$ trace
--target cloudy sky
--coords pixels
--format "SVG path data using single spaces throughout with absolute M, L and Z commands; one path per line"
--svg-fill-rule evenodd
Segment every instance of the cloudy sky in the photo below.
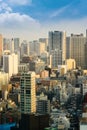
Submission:
M 23 39 L 32 40 L 39 39 L 37 38 L 43 37 L 47 37 L 48 35 L 48 31 L 52 31 L 56 30 L 61 31 L 66 31 L 68 36 L 69 35 L 72 33 L 84 33 L 85 35 L 85 31 L 87 28 L 87 0 L 0 0 L 0 33 L 3 34 L 4 37 L 19 37 Z

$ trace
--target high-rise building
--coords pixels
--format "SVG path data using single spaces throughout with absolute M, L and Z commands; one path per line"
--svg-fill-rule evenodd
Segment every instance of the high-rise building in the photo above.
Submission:
M 53 50 L 57 49 L 62 51 L 62 64 L 64 64 L 66 57 L 66 32 L 59 31 L 55 31 L 53 32 L 49 32 L 49 37 L 48 42 L 49 46 L 49 50 L 50 54 L 52 49 Z
M 3 46 L 3 38 L 1 34 L 0 35 L 0 56 L 2 56 Z
M 22 57 L 26 55 L 29 55 L 29 43 L 28 45 L 27 41 L 23 41 L 21 44 L 20 51 L 22 52 L 20 53 L 21 57 Z
M 39 42 L 38 45 L 37 52 L 36 52 L 40 57 L 41 53 L 45 52 L 45 47 L 46 49 L 45 44 L 46 43 Z
M 20 43 L 20 39 L 18 38 L 14 38 L 10 39 L 4 38 L 3 41 L 3 50 L 10 50 L 11 53 L 17 53 L 19 50 Z
M 71 59 L 75 59 L 76 63 L 76 66 L 79 67 L 79 66 L 83 69 L 85 69 L 85 51 L 86 37 L 83 36 L 83 34 L 77 35 L 71 34 L 70 39 L 70 57 Z
M 41 93 L 40 96 L 37 96 L 37 113 L 43 114 L 50 113 L 50 99 L 49 101 L 46 95 L 43 94 L 45 93 Z
M 12 39 L 14 40 L 14 51 L 17 52 L 19 51 L 20 44 L 20 40 L 21 39 L 17 38 Z
M 45 49 L 47 52 L 48 48 L 48 38 L 41 38 L 40 37 L 39 42 L 45 43 Z
M 3 38 L 3 50 L 10 50 L 11 46 L 11 40 L 6 38 Z
M 49 121 L 50 117 L 49 114 L 23 114 L 22 113 L 20 122 L 19 126 L 20 130 L 45 130 L 46 127 L 49 127 Z
M 10 49 L 11 53 L 14 53 L 14 41 L 12 37 L 10 45 Z
M 35 41 L 29 42 L 29 46 L 30 52 L 29 53 L 30 55 L 34 56 L 38 55 L 35 53 L 38 51 L 36 51 L 38 47 L 38 41 L 37 40 Z
M 0 35 L 0 67 L 2 64 L 2 59 L 3 47 L 3 38 L 1 34 Z
M 56 49 L 55 50 L 51 50 L 52 61 L 51 64 L 52 68 L 58 68 L 58 65 L 62 65 L 63 64 L 62 55 L 62 50 Z
M 85 49 L 85 69 L 87 69 L 87 42 L 86 40 Z
M 28 72 L 22 73 L 20 82 L 21 90 L 20 101 L 21 109 L 21 113 L 24 114 L 28 114 L 36 112 L 36 100 L 35 85 L 35 72 L 30 71 Z
M 15 53 L 11 54 L 9 52 L 5 52 L 3 56 L 3 71 L 9 74 L 9 77 L 13 75 L 11 74 L 17 74 L 18 72 L 18 55 L 14 54 Z
M 71 46 L 70 41 L 71 40 L 70 37 L 66 37 L 66 59 L 70 59 L 70 44 Z
M 33 41 L 34 42 L 30 42 L 29 45 L 30 51 L 30 55 L 34 55 L 39 56 L 42 55 L 40 54 L 46 51 L 46 43 L 45 42 Z
M 7 88 L 9 80 L 8 79 L 8 73 L 0 72 L 0 98 L 7 99 Z
M 45 66 L 45 62 L 39 59 L 34 60 L 36 61 L 31 61 L 29 64 L 29 70 L 31 71 L 35 71 L 36 74 L 38 74 L 42 71 L 44 70 Z

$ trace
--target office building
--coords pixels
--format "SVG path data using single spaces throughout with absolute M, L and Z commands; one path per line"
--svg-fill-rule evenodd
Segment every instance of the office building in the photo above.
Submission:
M 71 40 L 70 37 L 66 37 L 66 59 L 69 59 L 70 57 L 70 44 L 71 46 L 70 41 Z
M 20 98 L 21 112 L 23 114 L 27 114 L 36 112 L 36 99 L 35 84 L 35 72 L 33 72 L 29 71 L 29 72 L 22 73 L 21 76 L 20 84 L 21 90 Z
M 43 78 L 48 78 L 49 76 L 49 72 L 47 70 L 43 70 L 42 72 L 41 70 L 40 77 Z
M 66 59 L 66 61 L 67 71 L 70 70 L 72 70 L 76 68 L 76 63 L 74 59 Z
M 85 69 L 87 69 L 87 42 L 86 40 L 85 49 Z
M 13 38 L 14 42 L 14 51 L 16 54 L 19 50 L 20 44 L 20 39 L 18 38 Z
M 21 72 L 25 72 L 29 71 L 29 64 L 23 63 L 22 63 L 18 65 L 18 72 L 21 73 Z
M 6 96 L 7 90 L 7 88 L 9 80 L 8 73 L 0 72 L 0 90 L 1 94 L 0 92 L 1 96 L 0 97 L 4 99 L 7 99 L 7 94 Z
M 4 38 L 3 39 L 3 51 L 8 50 L 10 50 L 10 43 L 11 43 L 10 39 Z
M 34 61 L 31 61 L 29 64 L 29 70 L 31 71 L 35 71 L 37 75 L 38 74 L 43 70 L 44 70 L 45 66 L 45 64 L 42 60 L 38 59 Z
M 2 66 L 2 59 L 3 47 L 3 37 L 0 33 L 0 66 Z
M 47 127 L 49 127 L 49 114 L 22 114 L 20 124 L 20 128 L 19 126 L 20 130 L 43 130 Z
M 41 53 L 40 58 L 40 59 L 44 61 L 46 65 L 47 64 L 48 65 L 49 64 L 48 61 L 49 57 L 49 53 L 46 51 L 45 51 Z
M 42 93 L 41 92 L 40 96 L 37 97 L 37 113 L 44 114 L 50 113 L 50 100 L 48 100 L 47 96 Z
M 22 42 L 20 48 L 20 54 L 21 58 L 26 55 L 29 55 L 29 45 L 26 40 Z
M 36 54 L 37 52 L 38 56 L 42 55 L 40 54 L 46 51 L 45 47 L 46 49 L 45 44 L 46 43 L 39 42 L 38 45 Z
M 39 38 L 39 42 L 45 43 L 45 48 L 46 46 L 45 50 L 48 51 L 48 38 Z
M 75 59 L 76 63 L 77 68 L 78 67 L 82 67 L 80 68 L 85 69 L 86 64 L 85 66 L 86 62 L 85 64 L 85 48 L 86 38 L 82 35 L 84 34 L 77 35 L 71 34 L 70 39 L 70 57 L 71 59 Z
M 3 46 L 3 37 L 0 33 L 0 58 L 2 56 Z
M 32 41 L 34 42 L 30 42 L 29 45 L 30 51 L 30 55 L 34 55 L 32 56 L 36 55 L 34 56 L 40 56 L 41 54 L 42 53 L 46 51 L 46 43 L 37 41 Z
M 53 32 L 49 32 L 49 40 L 48 38 L 49 50 L 49 51 L 51 55 L 51 50 L 59 49 L 57 50 L 62 51 L 62 64 L 64 64 L 66 57 L 66 32 L 59 31 L 55 31 Z
M 8 80 L 8 73 L 0 72 L 0 90 L 7 90 Z
M 52 60 L 51 65 L 52 68 L 58 68 L 58 65 L 62 65 L 63 63 L 62 54 L 62 50 L 56 49 L 55 50 L 51 50 L 51 56 Z
M 18 55 L 14 54 L 15 53 L 11 54 L 10 54 L 9 50 L 8 52 L 6 51 L 3 56 L 3 71 L 9 74 L 9 77 L 13 75 L 11 74 L 17 74 L 18 72 Z

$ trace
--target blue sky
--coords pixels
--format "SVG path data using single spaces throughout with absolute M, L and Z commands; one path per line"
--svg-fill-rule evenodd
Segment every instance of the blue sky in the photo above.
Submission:
M 47 37 L 48 35 L 48 31 L 55 31 L 53 30 L 66 31 L 67 33 L 67 35 L 70 35 L 72 33 L 85 33 L 85 31 L 87 27 L 87 1 L 85 0 L 44 0 L 0 0 L 0 33 L 7 37 L 18 37 L 29 40 L 34 40 L 39 38 L 40 37 Z

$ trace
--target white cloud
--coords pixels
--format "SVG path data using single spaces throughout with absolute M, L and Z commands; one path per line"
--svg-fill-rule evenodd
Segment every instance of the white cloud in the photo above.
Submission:
M 7 12 L 5 13 L 1 13 L 0 16 L 0 33 L 4 33 L 3 34 L 8 36 L 9 35 L 15 35 L 15 36 L 17 35 L 21 37 L 22 38 L 26 38 L 28 39 L 28 34 L 30 38 L 29 39 L 34 38 L 32 37 L 36 37 L 35 34 L 36 33 L 37 33 L 39 29 L 40 31 L 40 23 L 36 20 L 29 16 L 24 14 L 23 15 L 19 13 L 11 13 Z
M 8 2 L 12 4 L 21 5 L 31 4 L 32 2 L 32 0 L 9 0 Z
M 7 6 L 9 5 L 3 2 L 1 0 L 0 3 L 1 1 L 0 6 L 0 12 L 4 11 L 5 12 L 12 12 L 12 11 L 11 7 Z
M 77 33 L 81 33 L 85 32 L 85 31 L 87 27 L 87 17 L 75 20 L 73 19 L 74 20 L 69 19 L 65 20 L 67 19 L 61 19 L 63 20 L 52 23 L 49 22 L 44 24 L 39 23 L 36 19 L 34 19 L 31 17 L 27 15 L 18 13 L 6 12 L 5 13 L 1 13 L 0 16 L 0 34 L 1 32 L 4 36 L 9 37 L 11 37 L 16 36 L 22 38 L 20 39 L 35 40 L 41 37 L 48 37 L 48 31 L 55 31 L 53 30 L 65 31 L 68 33 L 66 34 Z

